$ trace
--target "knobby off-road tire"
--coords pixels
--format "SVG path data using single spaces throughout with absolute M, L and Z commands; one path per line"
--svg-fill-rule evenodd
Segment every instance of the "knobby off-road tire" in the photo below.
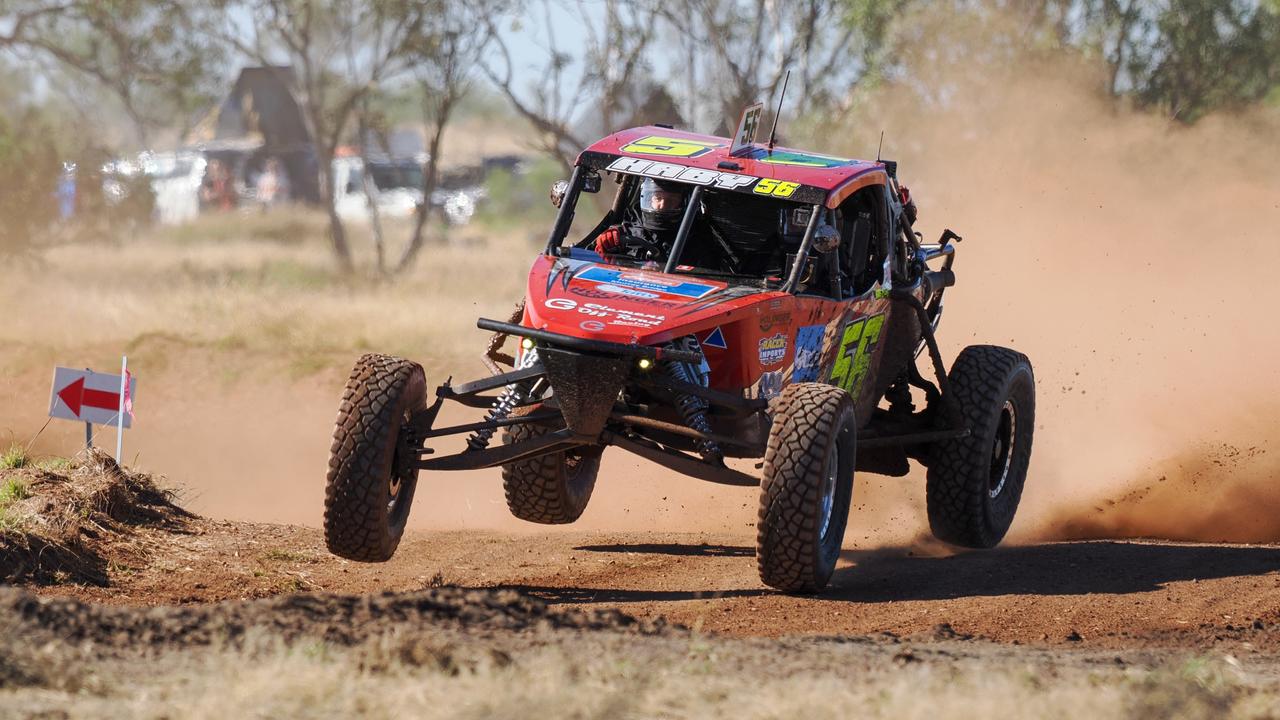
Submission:
M 844 389 L 820 383 L 797 383 L 785 387 L 773 404 L 773 422 L 767 445 L 761 489 L 756 553 L 761 580 L 767 585 L 788 592 L 806 593 L 819 591 L 828 583 L 838 558 L 847 521 L 852 491 L 856 445 L 856 426 L 853 400 Z
M 530 459 L 503 465 L 502 472 L 505 496 L 510 511 L 517 518 L 541 524 L 567 524 L 576 521 L 584 511 L 591 497 L 599 470 L 602 448 L 582 448 L 570 451 L 551 453 Z M 505 444 L 534 439 L 552 431 L 548 426 L 533 423 L 509 426 L 502 437 Z M 512 416 L 529 414 L 541 406 L 531 406 L 513 411 Z
M 416 485 L 418 470 L 397 469 L 402 427 L 412 412 L 425 406 L 426 382 L 422 367 L 405 359 L 368 353 L 357 361 L 346 384 L 337 419 L 327 477 L 324 523 L 326 543 L 331 553 L 353 560 L 379 563 L 391 558 L 402 536 Z
M 1021 496 L 1030 459 L 1035 415 L 1035 395 L 1033 369 L 1026 355 L 998 346 L 969 346 L 960 353 L 948 376 L 948 390 L 959 404 L 961 414 L 971 430 L 967 437 L 938 443 L 932 451 L 927 478 L 927 509 L 933 535 L 947 543 L 972 548 L 992 548 L 1002 540 L 1013 520 Z

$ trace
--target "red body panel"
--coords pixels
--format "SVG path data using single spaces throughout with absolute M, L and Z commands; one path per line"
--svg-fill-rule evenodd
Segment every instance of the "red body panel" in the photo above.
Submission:
M 635 270 L 599 262 L 539 256 L 530 271 L 523 325 L 570 336 L 631 344 L 658 345 L 689 334 L 698 338 L 711 371 L 710 386 L 729 391 L 751 390 L 752 397 L 772 397 L 786 384 L 798 380 L 828 382 L 839 351 L 845 328 L 859 319 L 888 312 L 890 301 L 870 296 L 842 302 L 815 296 L 799 296 L 684 275 L 667 275 L 657 271 Z M 867 346 L 870 364 L 862 371 L 872 378 L 883 355 L 873 341 Z M 858 387 L 857 398 L 869 397 L 875 392 L 870 383 Z

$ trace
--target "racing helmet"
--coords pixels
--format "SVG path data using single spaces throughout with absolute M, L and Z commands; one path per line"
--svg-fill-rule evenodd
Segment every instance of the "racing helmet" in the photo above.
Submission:
M 684 214 L 685 192 L 679 183 L 660 182 L 650 178 L 645 178 L 641 186 L 640 203 L 642 226 L 651 231 L 673 232 L 677 230 Z

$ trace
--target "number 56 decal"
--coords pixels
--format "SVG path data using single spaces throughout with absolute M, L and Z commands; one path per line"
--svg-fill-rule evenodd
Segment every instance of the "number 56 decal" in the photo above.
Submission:
M 859 396 L 864 381 L 870 366 L 870 361 L 881 333 L 885 318 L 884 314 L 856 319 L 845 326 L 839 345 L 839 351 L 831 372 L 830 383 L 846 390 L 856 400 Z

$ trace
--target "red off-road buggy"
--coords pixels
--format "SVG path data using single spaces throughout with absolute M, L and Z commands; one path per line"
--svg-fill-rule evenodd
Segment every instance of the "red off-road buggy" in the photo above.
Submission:
M 956 545 L 986 549 L 1001 541 L 1015 514 L 1030 459 L 1035 411 L 1033 370 L 1025 355 L 997 346 L 967 346 L 947 373 L 934 336 L 945 288 L 954 285 L 952 232 L 929 245 L 912 229 L 916 209 L 890 161 L 862 162 L 650 126 L 618 132 L 581 153 L 570 180 L 552 192 L 560 208 L 545 251 L 533 261 L 523 307 L 507 322 L 480 318 L 477 327 L 495 333 L 485 358 L 493 377 L 438 387 L 429 401 L 423 368 L 409 360 L 370 354 L 357 361 L 342 398 L 329 465 L 324 525 L 329 550 L 362 562 L 389 560 L 402 535 L 419 472 L 502 467 L 506 499 L 514 516 L 538 523 L 573 523 L 590 499 L 605 447 L 619 448 L 691 477 L 723 484 L 761 486 L 756 557 L 763 582 L 784 591 L 811 592 L 825 587 L 834 569 L 847 521 L 855 470 L 903 477 L 910 457 L 927 466 L 927 511 L 934 535 Z M 566 246 L 583 193 L 598 193 L 605 179 L 615 184 L 612 206 L 595 226 Z M 446 400 L 485 410 L 484 418 L 464 426 L 436 427 L 437 413 Z M 435 455 L 436 438 L 468 433 L 465 451 Z M 726 458 L 762 458 L 760 478 L 725 464 Z M 916 361 L 923 352 L 934 383 L 922 376 Z

